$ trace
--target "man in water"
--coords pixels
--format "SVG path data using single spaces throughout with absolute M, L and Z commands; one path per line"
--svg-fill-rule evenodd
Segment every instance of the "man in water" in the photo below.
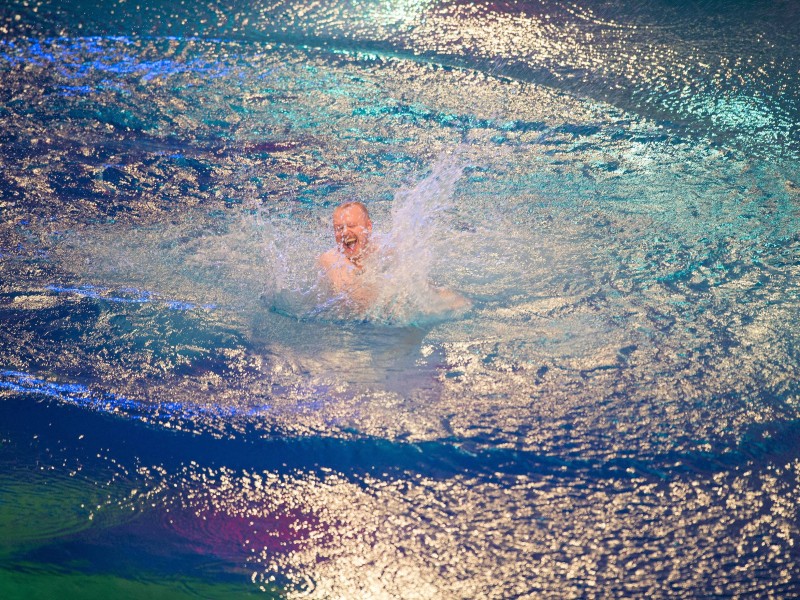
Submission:
M 368 210 L 362 202 L 350 201 L 341 205 L 333 211 L 333 226 L 336 246 L 319 256 L 318 263 L 333 291 L 337 294 L 343 294 L 361 310 L 366 310 L 377 300 L 379 292 L 379 279 L 375 277 L 373 272 L 380 266 L 377 261 L 381 256 L 381 252 L 376 243 L 371 239 L 372 225 Z M 468 309 L 471 305 L 470 301 L 461 295 L 451 290 L 430 286 L 430 303 L 423 311 L 433 313 L 452 310 L 460 311 Z
M 365 284 L 362 277 L 366 264 L 377 248 L 371 241 L 372 225 L 366 206 L 362 202 L 352 201 L 341 205 L 333 211 L 333 226 L 336 246 L 320 256 L 318 260 L 319 265 L 325 274 L 332 289 L 338 294 L 344 293 L 363 308 L 373 303 L 378 291 Z

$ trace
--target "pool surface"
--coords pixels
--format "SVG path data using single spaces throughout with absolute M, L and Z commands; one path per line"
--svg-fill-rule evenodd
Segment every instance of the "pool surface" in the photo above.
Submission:
M 206 2 L 13 0 L 0 7 L 0 592 L 3 598 L 638 598 L 790 598 L 800 596 L 800 72 L 798 6 L 791 2 L 477 2 L 418 0 Z M 355 309 L 320 284 L 316 258 L 333 245 L 332 208 L 353 198 L 369 206 L 379 243 L 393 251 L 380 274 L 380 298 L 369 309 Z M 472 302 L 468 311 L 432 310 L 428 283 L 458 291 Z

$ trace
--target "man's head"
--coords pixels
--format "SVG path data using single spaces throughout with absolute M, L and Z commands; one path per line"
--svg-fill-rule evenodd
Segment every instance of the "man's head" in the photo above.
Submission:
M 360 202 L 353 201 L 344 203 L 335 209 L 333 215 L 333 223 L 336 242 L 340 250 L 349 261 L 356 263 L 363 255 L 367 248 L 372 229 L 372 225 L 366 206 Z

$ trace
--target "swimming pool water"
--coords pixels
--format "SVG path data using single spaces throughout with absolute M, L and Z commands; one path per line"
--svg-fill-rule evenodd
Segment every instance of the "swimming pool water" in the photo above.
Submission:
M 675 3 L 273 2 L 192 3 L 9 2 L 0 9 L 0 162 L 0 587 L 3 597 L 205 597 L 424 598 L 793 597 L 800 591 L 798 536 L 799 214 L 796 10 L 791 3 Z M 316 282 L 315 259 L 332 244 L 329 219 L 334 205 L 353 197 L 367 202 L 381 239 L 399 249 L 381 306 L 366 315 L 331 308 Z M 473 302 L 468 313 L 430 317 L 419 306 L 420 279 L 461 291 Z

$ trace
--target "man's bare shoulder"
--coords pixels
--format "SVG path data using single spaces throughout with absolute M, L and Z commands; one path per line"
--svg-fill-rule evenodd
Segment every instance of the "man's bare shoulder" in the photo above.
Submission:
M 341 254 L 336 248 L 332 248 L 319 256 L 317 260 L 318 266 L 324 270 L 328 270 L 332 268 L 335 264 L 341 260 Z

